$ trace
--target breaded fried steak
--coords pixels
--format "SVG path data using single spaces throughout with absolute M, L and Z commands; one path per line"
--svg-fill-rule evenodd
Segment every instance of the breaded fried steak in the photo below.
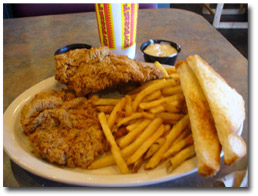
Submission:
M 25 134 L 29 136 L 30 141 L 32 142 L 33 152 L 37 156 L 62 166 L 73 167 L 80 167 L 87 168 L 90 163 L 100 154 L 104 152 L 107 148 L 107 144 L 98 121 L 96 108 L 94 108 L 90 101 L 83 97 L 77 97 L 71 90 L 53 90 L 41 93 L 40 93 L 35 96 L 32 101 L 23 107 L 21 114 L 21 123 L 24 129 Z
M 66 85 L 70 89 L 75 91 L 77 96 L 81 96 L 96 92 L 103 89 L 111 87 L 117 87 L 115 86 L 122 83 L 135 82 L 144 82 L 161 77 L 162 73 L 159 69 L 154 66 L 131 59 L 126 56 L 119 56 L 112 53 L 110 51 L 107 47 L 97 47 L 99 48 L 83 49 L 77 49 L 69 51 L 65 53 L 61 54 L 55 56 L 56 64 L 56 74 L 55 78 L 60 82 Z

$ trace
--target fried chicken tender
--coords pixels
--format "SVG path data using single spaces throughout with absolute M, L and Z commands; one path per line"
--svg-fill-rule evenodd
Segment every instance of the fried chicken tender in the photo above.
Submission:
M 35 155 L 58 165 L 70 167 L 80 167 L 87 168 L 90 163 L 94 161 L 96 157 L 107 150 L 108 146 L 97 119 L 97 110 L 86 97 L 77 97 L 71 90 L 53 90 L 37 94 L 32 100 L 32 101 L 23 107 L 21 115 L 21 123 L 24 129 L 24 133 L 29 136 L 30 141 L 32 142 L 33 152 Z
M 137 61 L 131 59 L 126 56 L 118 56 L 110 52 L 107 47 L 97 47 L 99 48 L 83 49 L 77 49 L 61 54 L 55 56 L 56 64 L 56 73 L 55 78 L 60 82 L 66 85 L 70 89 L 74 90 L 77 96 L 81 96 L 96 92 L 103 89 L 108 88 L 115 87 L 121 83 L 136 82 L 144 82 L 161 77 L 162 73 L 159 69 L 154 66 Z
M 42 93 L 38 93 L 29 104 L 25 105 L 21 112 L 21 123 L 24 129 L 25 133 L 26 134 L 27 134 L 31 131 L 33 131 L 31 125 L 32 120 L 42 112 L 45 110 L 50 109 L 58 108 L 64 103 L 62 102 L 68 101 L 75 98 L 77 96 L 70 90 L 54 90 L 45 92 Z

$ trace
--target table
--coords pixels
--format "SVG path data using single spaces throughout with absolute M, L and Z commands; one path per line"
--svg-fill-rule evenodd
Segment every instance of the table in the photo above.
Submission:
M 75 43 L 87 43 L 93 46 L 99 46 L 99 40 L 95 13 L 81 13 L 77 14 L 71 14 L 9 19 L 3 21 L 4 48 L 3 59 L 3 90 L 4 94 L 3 99 L 3 110 L 5 111 L 10 103 L 20 94 L 32 86 L 45 79 L 54 75 L 55 71 L 53 54 L 59 48 L 65 45 Z M 141 44 L 149 39 L 161 39 L 170 40 L 180 44 L 183 48 L 177 60 L 184 60 L 188 56 L 194 54 L 198 54 L 202 57 L 220 74 L 225 78 L 227 82 L 241 94 L 245 100 L 246 118 L 242 135 L 248 145 L 248 61 L 215 29 L 200 15 L 187 11 L 176 9 L 149 9 L 139 11 L 137 38 L 136 60 L 144 61 L 139 48 Z M 4 186 L 9 187 L 50 186 L 71 186 L 61 183 L 50 181 L 34 175 L 24 170 L 9 159 L 5 152 L 3 168 L 4 174 Z M 216 179 L 237 170 L 248 169 L 248 155 L 232 166 L 225 166 L 222 159 L 221 164 L 221 168 L 217 175 L 211 178 L 203 178 L 197 173 L 169 182 L 154 185 L 154 187 L 180 187 L 184 186 L 193 187 L 211 187 L 216 186 Z

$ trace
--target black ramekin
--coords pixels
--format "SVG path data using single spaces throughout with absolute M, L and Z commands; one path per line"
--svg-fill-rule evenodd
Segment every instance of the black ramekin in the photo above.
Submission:
M 179 44 L 170 41 L 164 40 L 148 40 L 141 45 L 140 50 L 141 50 L 144 57 L 145 62 L 153 62 L 157 61 L 162 64 L 173 65 L 175 64 L 178 54 L 181 52 L 181 48 Z M 145 53 L 144 50 L 147 46 L 155 43 L 168 43 L 177 50 L 177 53 L 165 57 L 153 56 Z
M 60 54 L 67 52 L 71 50 L 84 48 L 89 49 L 92 47 L 91 45 L 79 43 L 75 43 L 77 44 L 73 44 L 65 46 L 64 46 L 56 51 L 54 54 L 54 56 Z

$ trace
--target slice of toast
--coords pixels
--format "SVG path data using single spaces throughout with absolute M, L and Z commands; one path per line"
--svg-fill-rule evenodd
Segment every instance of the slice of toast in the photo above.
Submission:
M 236 132 L 239 128 L 243 122 L 245 118 L 245 114 L 244 101 L 242 97 L 235 89 L 231 88 L 223 78 L 217 73 L 198 55 L 196 55 L 187 57 L 187 62 L 197 78 L 202 89 L 208 101 L 215 123 L 216 129 L 217 129 L 218 137 L 224 151 L 224 163 L 229 165 L 235 162 L 246 154 L 246 145 L 243 139 Z
M 218 138 L 216 129 L 212 115 L 209 106 L 208 102 L 195 75 L 189 66 L 186 61 L 181 61 L 176 64 L 176 69 L 180 76 L 180 79 L 183 92 L 185 96 L 191 127 L 192 132 L 194 141 L 194 144 L 198 162 L 198 173 L 203 176 L 206 177 L 212 176 L 218 172 L 220 168 L 220 159 L 221 147 Z

